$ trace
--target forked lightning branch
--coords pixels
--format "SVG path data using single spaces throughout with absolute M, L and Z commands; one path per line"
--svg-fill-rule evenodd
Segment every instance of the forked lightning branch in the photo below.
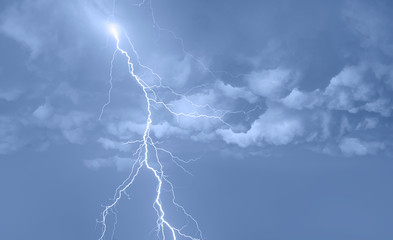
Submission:
M 117 213 L 116 206 L 123 197 L 127 196 L 140 172 L 144 168 L 151 172 L 156 184 L 155 197 L 152 201 L 152 207 L 155 211 L 157 216 L 155 220 L 156 225 L 154 230 L 158 239 L 184 239 L 199 240 L 203 239 L 202 233 L 197 221 L 176 200 L 173 184 L 164 173 L 165 170 L 159 156 L 165 154 L 178 166 L 185 170 L 178 162 L 186 163 L 188 162 L 177 157 L 169 151 L 158 146 L 151 136 L 151 129 L 153 116 L 152 111 L 152 106 L 156 105 L 161 107 L 176 117 L 201 118 L 213 119 L 221 122 L 226 125 L 228 124 L 221 118 L 226 114 L 214 115 L 203 114 L 196 111 L 188 113 L 179 112 L 174 109 L 172 105 L 166 103 L 159 98 L 159 89 L 169 90 L 174 96 L 187 102 L 196 108 L 202 108 L 207 106 L 201 106 L 192 102 L 185 95 L 178 93 L 168 86 L 164 85 L 160 76 L 150 68 L 141 63 L 139 56 L 126 32 L 114 24 L 108 24 L 109 31 L 113 37 L 116 45 L 111 63 L 110 75 L 111 85 L 108 96 L 108 101 L 102 108 L 101 117 L 104 112 L 105 108 L 110 102 L 110 96 L 112 89 L 112 80 L 113 62 L 116 57 L 123 59 L 127 62 L 129 78 L 136 83 L 142 93 L 146 106 L 147 113 L 143 135 L 140 139 L 126 142 L 129 144 L 137 144 L 137 149 L 134 154 L 136 159 L 128 176 L 118 187 L 115 192 L 112 202 L 103 209 L 99 222 L 102 224 L 102 231 L 99 240 L 109 239 L 113 239 L 115 233 L 117 220 Z M 166 207 L 162 200 L 162 190 L 169 191 L 172 199 L 170 203 L 188 219 L 183 225 L 178 226 L 173 223 L 169 222 L 167 218 Z M 149 72 L 158 80 L 158 84 L 150 85 L 139 76 L 135 70 L 135 65 Z M 120 39 L 126 39 L 125 43 L 131 50 L 130 54 L 123 48 Z M 192 235 L 185 230 L 189 228 L 194 228 Z M 113 215 L 115 221 L 109 221 L 108 215 Z M 112 231 L 108 233 L 110 224 Z M 135 59 L 131 58 L 136 55 Z

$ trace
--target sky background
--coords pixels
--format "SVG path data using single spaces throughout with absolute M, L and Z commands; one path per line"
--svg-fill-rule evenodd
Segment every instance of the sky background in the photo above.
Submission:
M 184 97 L 173 95 L 166 89 L 158 89 L 159 98 L 179 112 L 218 115 L 231 127 L 216 119 L 194 119 L 172 116 L 161 106 L 153 106 L 151 136 L 164 147 L 183 159 L 199 159 L 184 166 L 193 176 L 183 171 L 164 154 L 162 158 L 166 173 L 174 184 L 178 201 L 197 219 L 205 239 L 332 240 L 393 239 L 393 161 L 393 120 L 393 1 L 301 1 L 156 0 L 140 2 L 132 0 L 118 0 L 113 9 L 113 2 L 104 0 L 62 1 L 36 0 L 0 1 L 0 238 L 10 240 L 45 239 L 99 239 L 101 225 L 97 223 L 104 205 L 110 204 L 115 188 L 127 177 L 134 160 L 135 146 L 122 143 L 142 137 L 147 114 L 143 92 L 127 72 L 127 60 L 118 54 L 113 62 L 111 101 L 107 106 L 111 61 L 116 42 L 108 29 L 108 23 L 113 22 L 119 26 L 120 46 L 131 52 L 126 36 L 130 38 L 141 62 L 150 67 L 162 77 L 162 82 L 202 107 L 192 106 Z M 118 207 L 118 224 L 114 239 L 154 239 L 155 212 L 151 206 L 154 200 L 155 182 L 152 174 L 143 169 L 130 191 L 130 199 L 122 199 Z M 157 84 L 157 78 L 137 65 L 135 70 L 149 85 Z M 178 225 L 185 219 L 169 206 L 167 215 Z M 132 61 L 136 61 L 137 55 L 131 54 Z

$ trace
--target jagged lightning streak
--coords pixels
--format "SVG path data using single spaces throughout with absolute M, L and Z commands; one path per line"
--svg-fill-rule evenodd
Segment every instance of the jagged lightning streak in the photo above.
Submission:
M 196 111 L 189 113 L 178 112 L 173 109 L 163 101 L 158 99 L 155 89 L 162 88 L 169 90 L 174 95 L 183 99 L 195 107 L 202 108 L 208 108 L 212 110 L 216 113 L 218 112 L 208 105 L 199 105 L 194 103 L 185 96 L 176 92 L 171 88 L 162 84 L 161 77 L 150 68 L 140 63 L 139 57 L 129 37 L 125 34 L 131 47 L 133 53 L 137 58 L 138 65 L 147 70 L 157 78 L 159 79 L 159 85 L 153 85 L 151 86 L 135 73 L 134 69 L 134 65 L 128 52 L 120 47 L 120 43 L 119 30 L 116 25 L 112 24 L 108 27 L 116 42 L 116 49 L 113 54 L 111 62 L 110 85 L 110 89 L 107 103 L 103 107 L 100 116 L 101 119 L 105 107 L 110 103 L 110 93 L 112 89 L 112 76 L 113 62 L 116 54 L 120 53 L 126 57 L 129 75 L 137 82 L 143 93 L 147 106 L 146 105 L 147 112 L 146 125 L 143 134 L 142 139 L 127 142 L 127 144 L 139 144 L 139 146 L 134 154 L 137 158 L 132 167 L 130 174 L 118 187 L 115 192 L 112 203 L 104 208 L 101 216 L 102 230 L 99 240 L 103 240 L 107 232 L 107 217 L 110 213 L 115 215 L 115 222 L 114 229 L 111 235 L 111 240 L 114 235 L 115 226 L 117 222 L 116 213 L 116 206 L 124 194 L 128 196 L 126 190 L 131 187 L 143 167 L 144 167 L 152 173 L 157 183 L 156 196 L 153 205 L 157 215 L 156 226 L 156 230 L 158 239 L 167 239 L 166 231 L 170 232 L 171 239 L 175 240 L 179 237 L 194 240 L 199 240 L 203 239 L 202 233 L 198 223 L 176 200 L 173 185 L 164 174 L 163 166 L 159 157 L 159 152 L 167 154 L 174 163 L 188 173 L 190 173 L 180 165 L 179 162 L 188 163 L 165 149 L 157 146 L 150 136 L 152 121 L 152 113 L 151 108 L 153 103 L 161 106 L 176 117 L 182 116 L 192 118 L 199 118 L 216 119 L 228 126 L 230 125 L 223 120 L 223 116 L 228 112 L 223 112 L 219 115 L 214 115 L 202 114 Z M 164 185 L 168 185 L 172 198 L 172 204 L 178 209 L 193 223 L 197 230 L 196 236 L 192 236 L 183 232 L 186 226 L 176 227 L 167 220 L 165 211 L 161 197 Z M 155 158 L 148 157 L 151 149 Z M 158 167 L 153 167 L 156 163 Z

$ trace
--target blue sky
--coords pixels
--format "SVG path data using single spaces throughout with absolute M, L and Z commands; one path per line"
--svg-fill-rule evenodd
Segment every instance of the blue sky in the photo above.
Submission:
M 148 87 L 151 117 L 149 149 L 158 148 L 165 178 L 172 182 L 178 202 L 196 219 L 205 239 L 357 239 L 393 239 L 392 174 L 393 49 L 392 16 L 393 4 L 389 1 L 281 1 L 215 1 L 131 0 L 35 1 L 19 0 L 0 2 L 0 185 L 3 194 L 0 200 L 0 234 L 2 239 L 99 239 L 102 233 L 102 211 L 110 204 L 118 186 L 128 177 L 134 163 L 138 164 L 139 144 L 124 144 L 128 141 L 143 139 L 149 110 L 145 96 L 139 83 L 129 74 L 125 55 L 116 50 L 116 41 L 108 26 L 115 23 L 119 39 L 119 48 L 129 53 L 136 74 Z M 145 165 L 115 207 L 118 219 L 113 239 L 157 239 L 154 230 L 157 217 L 152 206 L 156 197 L 157 179 Z M 183 230 L 189 236 L 198 237 L 197 225 L 170 202 L 170 185 L 165 182 L 161 201 L 169 222 L 178 228 L 189 222 Z M 107 220 L 108 230 L 103 239 L 111 239 L 115 215 L 111 211 Z M 152 167 L 158 171 L 161 167 L 151 150 L 147 156 Z M 189 163 L 174 159 L 162 149 L 169 151 Z M 169 238 L 170 232 L 167 226 L 163 232 Z

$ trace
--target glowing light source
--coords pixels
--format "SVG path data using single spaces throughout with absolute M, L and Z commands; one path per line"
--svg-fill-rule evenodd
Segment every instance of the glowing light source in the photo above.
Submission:
M 110 23 L 112 24 L 108 24 L 108 28 L 110 33 L 116 38 L 118 37 L 118 28 L 116 24 Z

